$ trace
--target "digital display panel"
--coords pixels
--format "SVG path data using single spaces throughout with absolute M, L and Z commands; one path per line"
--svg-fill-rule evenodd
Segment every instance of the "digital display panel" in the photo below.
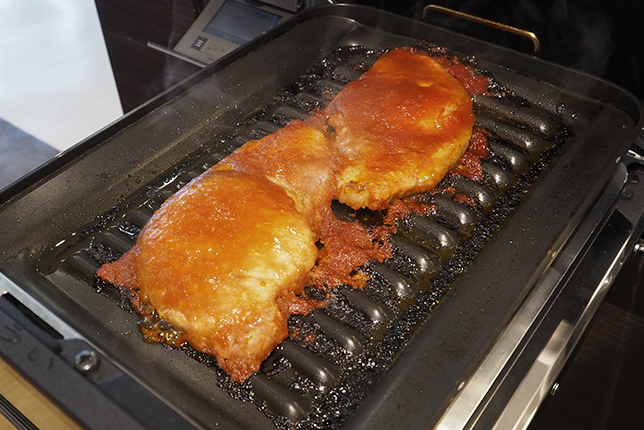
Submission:
M 282 17 L 279 15 L 231 0 L 227 0 L 203 30 L 204 32 L 228 41 L 241 45 L 251 40 L 266 31 L 274 27 L 278 24 Z

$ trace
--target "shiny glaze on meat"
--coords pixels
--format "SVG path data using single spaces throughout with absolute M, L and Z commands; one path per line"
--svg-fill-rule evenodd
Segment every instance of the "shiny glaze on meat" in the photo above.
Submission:
M 474 122 L 471 98 L 460 83 L 448 73 L 437 61 L 425 54 L 415 53 L 410 50 L 397 49 L 384 55 L 359 79 L 350 83 L 337 95 L 326 109 L 312 118 L 313 123 L 320 124 L 320 116 L 325 119 L 333 134 L 334 144 L 344 161 L 338 175 L 339 187 L 339 201 L 355 209 L 366 207 L 375 210 L 386 209 L 393 199 L 420 192 L 431 190 L 458 161 L 466 151 Z

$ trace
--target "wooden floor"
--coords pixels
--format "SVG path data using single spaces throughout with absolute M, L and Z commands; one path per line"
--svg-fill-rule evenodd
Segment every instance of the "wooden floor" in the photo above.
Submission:
M 572 430 L 644 429 L 644 254 L 636 254 L 627 263 L 608 293 L 571 358 L 557 380 L 559 387 L 555 394 L 547 397 L 532 421 L 529 430 L 563 429 Z

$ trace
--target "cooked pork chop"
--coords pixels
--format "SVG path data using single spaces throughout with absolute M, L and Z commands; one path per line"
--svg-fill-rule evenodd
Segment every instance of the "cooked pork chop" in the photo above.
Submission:
M 308 313 L 307 302 L 299 297 L 317 258 L 316 237 L 303 214 L 297 211 L 293 200 L 281 187 L 260 176 L 253 176 L 243 172 L 211 170 L 194 180 L 163 204 L 143 229 L 130 255 L 100 269 L 98 276 L 136 292 L 143 308 L 148 305 L 154 308 L 160 317 L 185 333 L 185 339 L 197 350 L 214 355 L 220 365 L 236 381 L 243 381 L 255 372 L 273 349 L 288 336 L 287 319 L 294 311 Z
M 314 230 L 319 234 L 323 217 L 330 215 L 331 202 L 337 197 L 337 181 L 335 173 L 337 166 L 337 156 L 323 132 L 299 120 L 294 120 L 281 129 L 261 139 L 248 142 L 216 165 L 214 169 L 221 170 L 232 169 L 266 177 L 284 188 L 295 201 L 297 209 L 306 216 Z
M 325 119 L 335 138 L 335 146 L 345 161 L 339 173 L 339 201 L 355 208 L 386 209 L 393 199 L 429 190 L 435 187 L 466 151 L 474 122 L 471 99 L 461 84 L 433 59 L 424 53 L 415 53 L 407 49 L 396 49 L 379 58 L 370 69 L 357 80 L 350 83 L 335 97 L 326 109 L 312 119 L 313 124 L 320 124 L 320 116 Z

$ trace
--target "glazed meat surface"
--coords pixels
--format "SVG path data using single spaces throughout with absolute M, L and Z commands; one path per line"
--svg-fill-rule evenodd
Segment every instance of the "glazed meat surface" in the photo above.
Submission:
M 141 304 L 152 306 L 161 317 L 186 334 L 186 340 L 197 350 L 214 355 L 222 368 L 228 372 L 233 380 L 243 381 L 254 372 L 273 349 L 288 336 L 287 319 L 295 311 L 310 311 L 296 294 L 301 293 L 317 257 L 316 238 L 304 215 L 297 211 L 293 201 L 282 188 L 262 177 L 234 171 L 209 171 L 185 187 L 163 204 L 142 230 L 135 247 L 127 257 L 102 268 L 99 277 L 137 291 Z M 128 273 L 128 267 L 129 263 L 134 273 Z
M 337 167 L 337 156 L 323 132 L 298 120 L 294 120 L 283 128 L 261 139 L 248 142 L 215 166 L 217 170 L 231 170 L 243 171 L 256 175 L 264 176 L 283 187 L 294 200 L 299 211 L 305 214 L 315 231 L 319 233 L 324 217 L 329 216 L 331 203 L 337 194 L 337 180 L 335 174 Z
M 312 118 L 313 123 L 320 123 L 320 115 L 334 133 L 336 149 L 345 160 L 338 174 L 339 200 L 355 209 L 366 207 L 375 210 L 386 209 L 393 199 L 433 189 L 466 151 L 474 122 L 471 99 L 461 84 L 433 59 L 426 54 L 397 49 L 380 57 L 362 77 L 350 83 L 336 96 L 325 110 Z

